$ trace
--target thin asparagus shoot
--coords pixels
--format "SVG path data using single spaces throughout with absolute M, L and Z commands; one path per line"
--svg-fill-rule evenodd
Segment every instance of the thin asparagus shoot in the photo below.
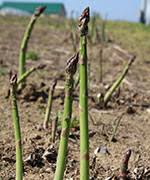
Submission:
M 57 83 L 57 79 L 54 79 L 52 83 L 51 88 L 49 90 L 48 101 L 46 110 L 45 117 L 43 124 L 43 128 L 46 129 L 48 128 L 48 124 L 50 120 L 50 116 L 52 107 L 53 97 L 54 91 Z
M 26 80 L 28 78 L 26 77 L 30 77 L 28 76 L 33 73 L 35 71 L 41 69 L 42 69 L 46 66 L 43 64 L 38 65 L 37 67 L 33 67 L 31 68 L 22 75 L 17 81 L 17 86 L 22 82 Z
M 27 27 L 22 40 L 20 48 L 19 57 L 19 80 L 24 73 L 25 73 L 26 69 L 25 65 L 26 63 L 26 54 L 29 40 L 31 36 L 32 31 L 34 27 L 35 23 L 39 16 L 43 13 L 46 8 L 46 6 L 41 7 L 37 8 L 32 16 L 30 21 Z M 23 85 L 23 81 L 24 82 L 23 80 L 21 84 L 20 82 L 20 89 Z
M 89 16 L 90 11 L 88 6 L 83 12 L 79 19 L 79 23 L 80 41 L 80 62 L 79 69 L 80 83 L 79 81 L 80 87 L 79 103 L 80 125 L 80 180 L 89 180 L 89 144 L 88 125 L 88 86 L 87 67 L 87 41 L 88 27 L 88 23 L 90 19 L 90 14 Z
M 16 180 L 22 180 L 23 178 L 23 167 L 22 152 L 21 135 L 20 122 L 19 118 L 18 107 L 16 97 L 17 80 L 17 75 L 15 74 L 11 76 L 10 81 L 10 85 L 12 104 L 12 113 L 14 129 L 15 138 L 16 148 Z
M 66 70 L 66 74 L 65 91 L 65 96 L 64 107 L 64 111 L 62 123 L 62 127 L 60 143 L 59 148 L 58 155 L 57 159 L 56 168 L 54 179 L 55 180 L 62 180 L 63 178 L 66 165 L 67 149 L 68 145 L 68 141 L 70 129 L 71 120 L 72 110 L 72 103 L 73 99 L 72 96 L 74 79 L 73 78 L 74 74 L 75 74 L 78 61 L 78 54 L 77 52 L 67 63 Z
M 120 85 L 126 75 L 127 74 L 130 67 L 134 61 L 135 60 L 135 56 L 132 56 L 127 64 L 123 70 L 122 74 L 120 75 L 108 90 L 105 95 L 104 98 L 104 105 L 107 106 L 107 104 L 110 99 L 112 95 L 115 91 Z

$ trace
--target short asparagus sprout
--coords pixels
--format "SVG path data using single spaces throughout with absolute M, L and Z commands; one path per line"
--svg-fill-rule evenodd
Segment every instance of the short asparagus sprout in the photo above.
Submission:
M 11 92 L 12 102 L 12 113 L 14 128 L 15 139 L 16 147 L 16 180 L 22 180 L 23 178 L 23 168 L 22 151 L 21 136 L 21 132 L 19 118 L 18 107 L 16 97 L 17 78 L 17 77 L 16 73 L 15 75 L 12 75 L 10 79 Z
M 79 85 L 80 83 L 80 94 L 79 99 L 80 117 L 80 180 L 89 180 L 89 144 L 88 125 L 88 88 L 87 61 L 87 39 L 88 29 L 88 25 L 90 18 L 90 11 L 88 6 L 83 12 L 79 19 L 79 24 L 80 42 L 80 53 L 79 51 L 80 59 L 79 72 L 80 80 Z
M 78 61 L 78 53 L 68 60 L 66 68 L 66 74 L 65 91 L 65 95 L 64 110 L 62 123 L 62 127 L 60 143 L 59 148 L 57 160 L 56 166 L 56 170 L 54 180 L 62 180 L 63 178 L 66 165 L 67 149 L 68 145 L 68 141 L 70 129 L 71 120 L 72 110 L 72 103 L 73 99 L 72 95 L 73 91 L 73 85 L 74 81 L 73 77 L 76 71 L 76 69 Z
M 121 172 L 119 178 L 121 180 L 128 180 L 129 179 L 128 174 L 128 164 L 131 154 L 131 149 L 130 149 L 126 151 L 123 157 L 121 165 Z
M 31 36 L 32 31 L 34 27 L 35 23 L 39 16 L 43 13 L 46 8 L 46 6 L 41 7 L 37 8 L 32 16 L 30 21 L 27 27 L 22 40 L 20 49 L 19 58 L 19 79 L 20 79 L 22 75 L 26 72 L 25 63 L 26 65 L 26 54 L 29 40 Z M 23 80 L 20 84 L 20 88 L 21 88 L 24 82 Z

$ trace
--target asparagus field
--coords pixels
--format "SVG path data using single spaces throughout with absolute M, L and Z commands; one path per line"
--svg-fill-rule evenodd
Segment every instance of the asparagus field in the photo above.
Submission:
M 43 7 L 36 10 L 32 17 L 0 16 L 0 131 L 0 180 L 8 180 L 12 179 L 21 180 L 54 180 L 90 180 L 150 180 L 150 52 L 150 27 L 138 23 L 107 21 L 103 20 L 97 15 L 90 17 L 90 8 L 85 8 L 78 19 L 64 19 L 59 17 L 55 17 L 40 16 L 47 7 Z

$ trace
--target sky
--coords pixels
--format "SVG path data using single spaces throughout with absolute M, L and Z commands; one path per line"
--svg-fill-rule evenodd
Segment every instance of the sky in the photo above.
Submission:
M 63 2 L 67 11 L 68 16 L 70 16 L 72 9 L 75 13 L 74 14 L 75 16 L 79 15 L 86 6 L 89 6 L 92 14 L 92 12 L 98 12 L 103 18 L 107 17 L 107 19 L 118 20 L 122 20 L 133 21 L 137 22 L 139 20 L 139 16 L 140 4 L 141 0 L 33 0 L 42 2 L 46 1 L 51 2 Z M 29 0 L 17 0 L 19 1 L 31 1 Z M 1 0 L 0 0 L 1 3 L 3 1 Z M 6 0 L 9 1 L 13 1 L 11 0 Z M 12 0 L 15 1 L 17 1 L 16 0 Z

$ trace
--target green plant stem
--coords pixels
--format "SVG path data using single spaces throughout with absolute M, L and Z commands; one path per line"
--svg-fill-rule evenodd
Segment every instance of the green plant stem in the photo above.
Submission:
M 80 37 L 80 67 L 79 65 L 80 80 L 79 84 L 80 84 L 79 106 L 79 107 L 80 113 L 79 111 L 80 117 L 80 180 L 89 180 L 89 144 L 88 125 L 88 86 L 87 67 L 87 39 L 88 27 L 87 25 L 89 21 L 89 8 L 86 8 L 83 12 L 79 20 L 80 24 L 79 23 Z
M 77 62 L 78 62 L 78 54 L 74 56 L 69 60 L 69 61 L 66 68 L 66 74 L 65 91 L 65 96 L 64 107 L 64 111 L 62 123 L 62 127 L 60 143 L 59 148 L 56 166 L 56 170 L 54 180 L 63 180 L 64 173 L 66 165 L 66 159 L 67 153 L 68 141 L 70 129 L 71 120 L 72 110 L 72 101 L 73 83 L 74 83 L 73 76 L 75 74 Z
M 43 128 L 46 129 L 48 128 L 48 124 L 50 120 L 50 116 L 52 107 L 53 97 L 54 92 L 57 82 L 56 78 L 53 82 L 51 87 L 49 91 L 48 99 L 47 106 L 46 110 L 45 117 L 43 124 Z
M 32 16 L 30 21 L 27 27 L 22 40 L 19 54 L 19 80 L 23 74 L 24 74 L 26 70 L 25 66 L 26 62 L 26 55 L 28 43 L 35 23 L 38 18 L 45 9 L 47 7 L 41 7 L 37 8 Z M 22 86 L 20 83 L 20 87 Z M 22 82 L 23 84 L 23 81 Z
M 30 74 L 36 70 L 36 69 L 37 68 L 33 67 L 31 68 L 22 75 L 17 81 L 17 85 L 18 85 L 26 79 Z
M 105 95 L 104 98 L 104 105 L 106 106 L 112 95 L 115 91 L 120 85 L 124 78 L 128 72 L 129 69 L 133 62 L 135 58 L 135 56 L 133 56 L 129 61 L 125 67 L 122 73 L 116 80 L 108 90 Z
M 16 149 L 16 180 L 22 180 L 23 178 L 23 168 L 22 151 L 21 136 L 21 132 L 19 120 L 19 116 L 17 103 L 16 96 L 17 79 L 17 76 L 15 75 L 13 75 L 10 80 L 11 88 L 12 104 L 12 113 L 14 128 L 15 137 Z

